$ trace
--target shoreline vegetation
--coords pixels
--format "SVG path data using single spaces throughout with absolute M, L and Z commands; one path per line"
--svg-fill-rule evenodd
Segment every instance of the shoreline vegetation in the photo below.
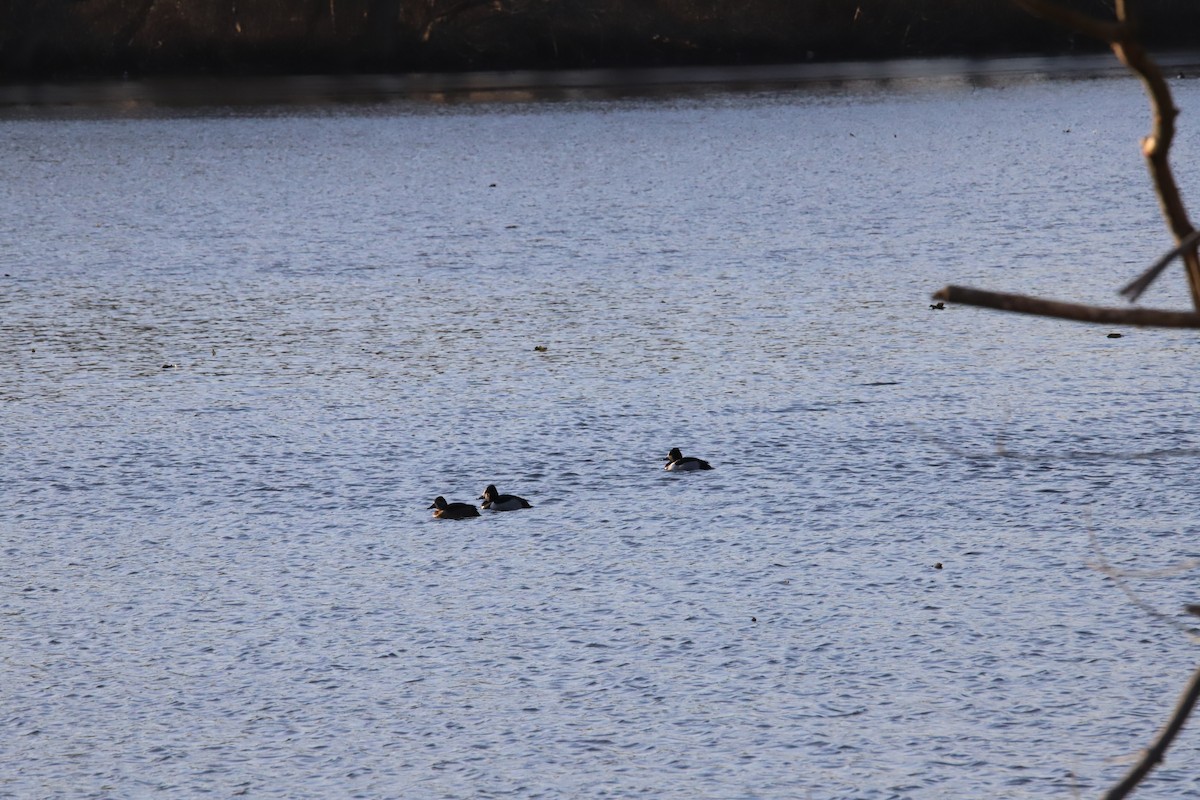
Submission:
M 1104 45 L 1033 18 L 1006 0 L 577 0 L 229 0 L 225 2 L 182 3 L 165 0 L 0 0 L 0 81 L 126 76 L 276 75 L 590 69 L 680 66 L 723 66 L 953 56 L 994 57 L 1028 53 L 1077 54 L 1102 52 Z M 1195 31 L 1200 28 L 1200 4 L 1190 0 L 1144 0 L 1139 4 L 1142 40 L 1154 48 L 1195 47 Z M 1106 0 L 1078 0 L 1072 6 L 1099 16 L 1112 16 Z

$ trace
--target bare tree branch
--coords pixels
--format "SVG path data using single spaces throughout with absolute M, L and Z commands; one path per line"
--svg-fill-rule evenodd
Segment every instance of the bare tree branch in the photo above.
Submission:
M 1136 300 L 1162 272 L 1177 254 L 1183 257 L 1194 309 L 1200 313 L 1200 238 L 1193 236 L 1196 231 L 1189 218 L 1169 163 L 1169 150 L 1175 134 L 1175 119 L 1179 113 L 1162 72 L 1138 41 L 1127 7 L 1127 0 L 1116 0 L 1116 21 L 1104 21 L 1059 5 L 1051 0 L 1012 0 L 1015 4 L 1032 14 L 1098 39 L 1108 44 L 1121 62 L 1140 78 L 1149 96 L 1153 120 L 1152 132 L 1142 140 L 1142 148 L 1164 218 L 1179 246 L 1120 291 L 1131 301 Z M 948 286 L 934 296 L 938 299 L 951 300 L 950 294 L 959 295 L 956 301 L 992 308 L 1091 322 L 1178 327 L 1197 327 L 1192 314 L 1137 309 L 1122 315 L 1118 310 L 1049 301 L 1023 296 L 987 292 Z M 972 299 L 961 299 L 968 294 Z
M 1131 22 L 1126 0 L 1116 0 L 1117 22 L 1101 21 L 1046 0 L 1013 0 L 1017 5 L 1035 15 L 1061 25 L 1074 29 L 1108 44 L 1118 59 L 1141 79 L 1150 98 L 1153 121 L 1152 133 L 1142 140 L 1142 146 L 1164 217 L 1177 242 L 1181 243 L 1194 229 L 1189 219 L 1169 164 L 1168 153 L 1175 134 L 1174 122 L 1179 112 L 1173 103 L 1169 87 L 1159 68 L 1142 47 L 1135 34 L 1135 27 Z M 1183 252 L 1194 307 L 1200 311 L 1200 259 L 1194 247 L 1186 247 Z M 1160 270 L 1147 278 L 1142 290 L 1159 275 Z
M 1184 328 L 1200 328 L 1200 314 L 1193 312 L 1157 310 L 1153 309 L 1101 307 L 1043 299 L 1020 294 L 1002 293 L 950 285 L 931 295 L 933 299 L 1007 311 L 1093 323 L 1120 325 Z
M 1122 288 L 1118 293 L 1131 302 L 1135 302 L 1173 259 L 1200 240 L 1200 231 L 1194 231 L 1182 239 L 1177 246 L 1163 256 L 1150 267 L 1139 277 Z
M 1153 130 L 1141 143 L 1162 211 L 1179 246 L 1121 291 L 1135 300 L 1177 254 L 1183 254 L 1195 312 L 1183 312 L 1104 308 L 949 286 L 933 295 L 938 299 L 1019 312 L 1089 322 L 1200 328 L 1200 256 L 1197 252 L 1195 230 L 1189 220 L 1167 158 L 1174 135 L 1174 121 L 1178 113 L 1160 69 L 1141 46 L 1133 32 L 1125 0 L 1116 0 L 1117 23 L 1099 21 L 1046 0 L 1013 0 L 1019 6 L 1036 15 L 1107 42 L 1119 60 L 1140 77 L 1149 95 L 1153 114 Z M 1123 778 L 1105 794 L 1105 800 L 1123 800 L 1162 761 L 1168 748 L 1186 723 L 1200 695 L 1200 669 L 1195 670 L 1168 721 L 1149 748 Z M 1108 571 L 1109 576 L 1140 606 L 1115 571 Z M 1189 613 L 1200 613 L 1200 607 L 1188 606 Z
M 497 12 L 503 10 L 502 5 L 494 0 L 463 0 L 449 7 L 437 10 L 438 2 L 435 0 L 429 3 L 430 9 L 430 16 L 422 31 L 421 40 L 423 44 L 429 42 L 436 27 L 472 9 L 479 7 L 490 7 Z
M 1143 752 L 1142 757 L 1118 784 L 1113 787 L 1104 796 L 1105 800 L 1120 800 L 1126 797 L 1150 771 L 1163 761 L 1165 753 L 1176 736 L 1183 728 L 1192 710 L 1200 696 L 1200 668 L 1193 674 L 1167 723 L 1151 746 Z
M 1169 164 L 1169 151 L 1175 132 L 1174 122 L 1179 112 L 1174 105 L 1169 87 L 1157 64 L 1151 59 L 1135 36 L 1131 35 L 1129 25 L 1121 24 L 1122 36 L 1110 43 L 1117 58 L 1140 77 L 1150 97 L 1153 115 L 1153 126 L 1151 134 L 1142 140 L 1142 147 L 1159 199 L 1162 212 L 1177 242 L 1181 242 L 1194 231 Z M 1187 247 L 1183 252 L 1194 307 L 1200 311 L 1200 258 L 1195 247 Z M 1119 18 L 1125 23 L 1127 16 L 1125 0 L 1118 0 L 1117 11 Z
M 144 29 L 148 19 L 155 8 L 157 0 L 144 0 L 129 18 L 128 22 L 120 28 L 114 39 L 116 43 L 128 48 L 136 36 Z
M 1194 570 L 1199 562 L 1193 560 L 1170 570 L 1160 570 L 1153 572 L 1133 572 L 1112 566 L 1099 543 L 1098 538 L 1089 523 L 1089 539 L 1097 561 L 1092 568 L 1109 578 L 1126 596 L 1130 603 L 1150 617 L 1174 628 L 1194 641 L 1200 636 L 1200 632 L 1184 624 L 1174 617 L 1160 611 L 1142 598 L 1125 580 L 1129 578 L 1152 579 Z
M 1200 695 L 1200 669 L 1196 669 L 1169 720 L 1152 745 L 1142 753 L 1142 757 L 1127 773 L 1123 779 L 1105 794 L 1105 800 L 1122 800 L 1164 759 L 1166 750 L 1184 726 Z M 1089 530 L 1092 547 L 1099 561 L 1098 570 L 1110 578 L 1134 605 L 1153 617 L 1170 624 L 1195 639 L 1196 632 L 1172 618 L 1158 611 L 1142 600 L 1123 580 L 1128 574 L 1109 565 L 1094 532 Z M 1190 605 L 1185 608 L 1191 614 L 1200 616 L 1200 607 Z M 1184 568 L 1194 568 L 1196 562 L 1192 562 Z

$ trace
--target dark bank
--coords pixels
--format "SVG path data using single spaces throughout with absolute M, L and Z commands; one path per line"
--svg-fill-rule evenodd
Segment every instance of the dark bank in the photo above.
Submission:
M 1004 0 L 605 0 L 238 0 L 230 2 L 183 3 L 160 0 L 0 0 L 0 68 L 5 80 L 124 75 L 290 74 L 588 68 L 785 63 L 958 55 L 1005 55 L 1017 53 L 1087 53 L 1099 45 L 1034 19 Z M 1143 38 L 1154 47 L 1193 47 L 1200 26 L 1200 4 L 1178 0 L 1155 0 L 1138 4 Z M 1091 0 L 1072 4 L 1101 16 L 1111 16 L 1110 2 Z

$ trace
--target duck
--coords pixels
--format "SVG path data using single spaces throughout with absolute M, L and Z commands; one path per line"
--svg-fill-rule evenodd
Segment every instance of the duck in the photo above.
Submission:
M 443 496 L 439 496 L 434 499 L 433 503 L 429 508 L 434 509 L 433 517 L 437 519 L 451 519 L 455 520 L 481 516 L 476 505 L 465 503 L 448 503 Z
M 710 470 L 714 468 L 707 461 L 693 457 L 684 457 L 679 448 L 672 448 L 669 452 L 664 469 L 667 471 L 677 471 Z
M 483 507 L 496 511 L 507 511 L 532 508 L 531 504 L 523 498 L 514 495 L 500 494 L 494 485 L 488 485 L 479 499 L 484 500 Z

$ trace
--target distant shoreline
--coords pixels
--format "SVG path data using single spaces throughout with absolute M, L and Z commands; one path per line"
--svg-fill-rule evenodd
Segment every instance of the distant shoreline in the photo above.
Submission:
M 1004 85 L 1031 80 L 1112 78 L 1130 74 L 1110 53 L 1081 56 L 1019 56 L 990 59 L 945 58 L 732 67 L 681 67 L 611 70 L 528 70 L 388 75 L 238 76 L 175 76 L 138 79 L 89 78 L 0 84 L 0 117 L 23 108 L 85 113 L 118 107 L 124 114 L 153 113 L 153 109 L 268 106 L 301 106 L 335 102 L 377 104 L 404 101 L 424 101 L 437 103 L 522 102 L 562 99 L 604 99 L 628 97 L 703 94 L 716 91 L 758 91 L 793 87 L 817 89 L 875 85 L 897 91 L 918 89 L 938 81 L 955 80 L 982 87 Z M 1157 60 L 1170 77 L 1200 78 L 1200 50 L 1160 53 Z
M 790 0 L 574 0 L 568 4 L 520 0 L 272 0 L 230 4 L 49 0 L 0 4 L 0 82 L 111 78 L 462 73 L 527 70 L 591 70 L 833 63 L 922 58 L 1005 58 L 1029 53 L 1083 55 L 1105 51 L 1100 44 L 1031 17 L 1007 2 L 977 3 L 954 0 L 833 0 L 801 4 Z M 1144 42 L 1156 49 L 1195 47 L 1194 30 L 1200 30 L 1200 5 L 1158 0 L 1139 2 Z

